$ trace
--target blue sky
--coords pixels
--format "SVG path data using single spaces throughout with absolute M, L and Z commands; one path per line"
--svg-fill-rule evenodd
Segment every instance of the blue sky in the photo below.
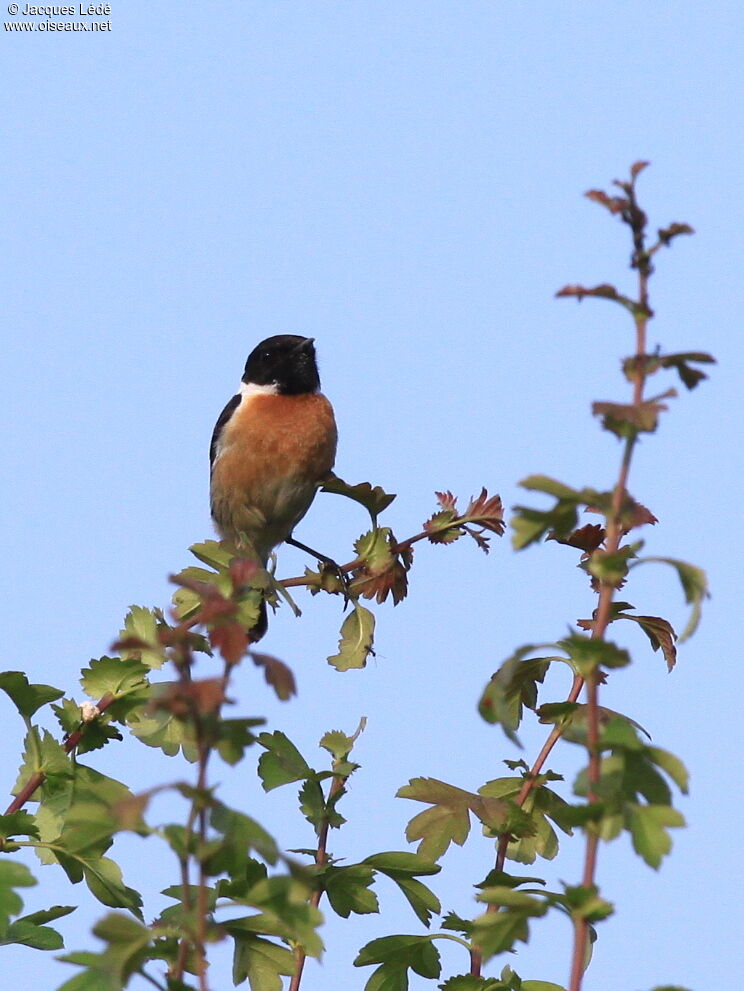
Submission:
M 706 350 L 719 358 L 708 383 L 674 401 L 657 434 L 642 441 L 630 488 L 661 520 L 646 536 L 648 553 L 685 558 L 708 569 L 713 596 L 673 675 L 631 630 L 626 637 L 637 663 L 611 679 L 602 701 L 633 716 L 687 763 L 694 777 L 672 856 L 657 875 L 636 860 L 624 839 L 600 850 L 599 881 L 618 913 L 603 929 L 585 986 L 596 991 L 643 991 L 670 982 L 697 990 L 726 985 L 741 966 L 736 826 L 744 811 L 731 766 L 742 740 L 734 674 L 740 637 L 741 341 L 742 9 L 740 3 L 423 2 L 284 0 L 156 5 L 118 0 L 107 34 L 7 33 L 2 36 L 4 332 L 5 577 L 2 666 L 76 693 L 80 666 L 108 650 L 129 604 L 166 605 L 169 573 L 189 563 L 188 545 L 211 535 L 207 495 L 207 450 L 214 419 L 237 385 L 248 350 L 271 333 L 301 333 L 316 337 L 324 389 L 335 405 L 340 431 L 338 474 L 399 493 L 386 517 L 400 537 L 417 532 L 443 487 L 466 499 L 485 485 L 510 505 L 524 500 L 518 480 L 537 471 L 573 484 L 611 485 L 620 451 L 588 414 L 591 400 L 627 397 L 618 362 L 632 347 L 629 323 L 610 305 L 553 300 L 566 282 L 631 284 L 624 231 L 581 193 L 624 176 L 633 160 L 651 160 L 639 191 L 655 225 L 687 220 L 698 232 L 659 257 L 650 342 L 671 351 Z M 517 751 L 475 714 L 474 703 L 491 672 L 517 645 L 554 639 L 593 607 L 587 588 L 556 545 L 515 555 L 504 538 L 487 559 L 473 546 L 419 547 L 408 601 L 378 608 L 378 656 L 365 671 L 339 675 L 324 662 L 335 649 L 340 613 L 337 601 L 302 598 L 302 621 L 281 612 L 263 645 L 296 669 L 302 694 L 291 704 L 272 703 L 249 670 L 235 685 L 241 714 L 263 714 L 311 754 L 323 732 L 369 719 L 336 853 L 351 860 L 406 845 L 402 832 L 414 806 L 391 797 L 412 775 L 431 775 L 471 789 L 496 776 Z M 367 975 L 350 967 L 359 945 L 389 931 L 417 932 L 416 921 L 380 883 L 385 914 L 326 927 L 326 962 L 305 972 L 304 990 L 362 987 Z M 299 847 L 311 844 L 310 829 L 298 815 L 287 828 L 289 795 L 263 798 L 248 765 L 236 774 L 224 770 L 224 795 Z M 321 495 L 296 535 L 344 560 L 366 521 L 354 505 Z M 492 865 L 492 844 L 475 834 L 435 884 L 446 909 L 472 912 L 471 887 Z M 511 963 L 523 977 L 567 982 L 568 935 L 559 923 L 535 928 L 532 942 Z M 100 768 L 141 789 L 185 772 L 130 743 L 100 755 Z M 647 568 L 627 593 L 640 610 L 685 623 L 674 577 Z M 129 884 L 162 888 L 173 879 L 155 842 L 126 839 L 120 848 Z M 6 978 L 54 988 L 73 972 L 47 955 L 6 948 Z M 88 927 L 102 913 L 76 888 L 82 908 L 60 924 L 71 950 L 93 946 Z M 15 779 L 22 726 L 1 699 L 6 789 Z M 565 843 L 559 861 L 535 867 L 537 876 L 570 881 L 580 876 L 578 844 Z M 28 906 L 71 900 L 62 880 L 46 868 Z M 283 549 L 279 573 L 296 575 L 306 564 L 299 552 Z M 576 758 L 566 747 L 550 763 L 570 780 Z M 443 951 L 445 975 L 466 967 L 456 949 Z M 229 986 L 226 960 L 217 955 L 214 988 Z M 525 729 L 526 754 L 537 752 L 542 730 Z

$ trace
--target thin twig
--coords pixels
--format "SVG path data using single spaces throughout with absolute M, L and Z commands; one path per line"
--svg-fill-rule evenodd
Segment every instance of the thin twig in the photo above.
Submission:
M 648 320 L 652 312 L 649 305 L 648 280 L 652 271 L 650 258 L 645 248 L 645 217 L 638 207 L 635 195 L 635 175 L 626 190 L 631 205 L 623 219 L 631 226 L 634 249 L 631 260 L 631 267 L 637 270 L 639 296 L 634 313 L 636 336 L 636 357 L 633 384 L 633 404 L 642 404 L 646 377 L 644 359 L 646 355 L 646 333 Z M 596 801 L 601 768 L 598 676 L 596 670 L 586 681 L 587 715 L 587 748 L 589 756 L 588 781 L 588 802 Z M 630 468 L 637 437 L 632 432 L 626 439 L 617 481 L 614 489 L 611 510 L 608 516 L 605 547 L 611 555 L 618 550 L 623 534 L 622 507 L 626 497 Z M 569 991 L 580 991 L 584 972 L 589 931 L 588 924 L 584 916 L 574 920 L 574 936 Z M 603 639 L 610 621 L 611 609 L 615 591 L 614 585 L 604 582 L 600 586 L 599 602 L 592 635 L 596 639 Z M 589 824 L 586 830 L 586 842 L 582 883 L 583 888 L 593 888 L 595 881 L 599 840 L 595 827 Z
M 321 824 L 318 834 L 318 841 L 315 856 L 315 863 L 317 867 L 322 867 L 328 862 L 327 842 L 330 825 L 327 816 Z M 298 944 L 294 949 L 295 963 L 295 970 L 292 976 L 288 991 L 299 991 L 306 958 L 305 948 Z M 327 805 L 344 786 L 348 776 L 338 776 L 333 778 L 329 791 Z M 317 909 L 323 894 L 323 888 L 319 886 L 314 890 L 309 903 Z

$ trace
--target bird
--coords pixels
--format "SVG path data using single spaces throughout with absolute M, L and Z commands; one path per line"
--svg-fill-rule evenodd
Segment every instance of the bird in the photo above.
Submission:
M 321 393 L 314 338 L 282 333 L 263 340 L 249 353 L 239 389 L 226 405 L 214 426 L 210 447 L 210 499 L 212 519 L 221 538 L 253 551 L 264 568 L 273 549 L 284 542 L 291 543 L 325 561 L 331 561 L 292 538 L 293 530 L 309 510 L 321 482 L 332 474 L 337 448 L 337 429 L 332 403 Z M 267 625 L 265 602 L 258 622 L 250 634 L 254 641 L 263 636 Z

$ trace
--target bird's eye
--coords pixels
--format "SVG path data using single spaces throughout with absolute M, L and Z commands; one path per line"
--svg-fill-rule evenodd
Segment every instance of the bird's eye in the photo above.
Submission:
M 265 349 L 261 352 L 260 356 L 262 360 L 266 360 L 267 361 L 271 359 L 272 355 L 271 351 L 267 349 Z

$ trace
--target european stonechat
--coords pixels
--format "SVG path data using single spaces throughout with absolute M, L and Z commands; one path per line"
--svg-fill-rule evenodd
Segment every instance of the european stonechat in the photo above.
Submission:
M 337 431 L 332 405 L 320 391 L 320 382 L 313 339 L 295 335 L 276 335 L 261 342 L 248 356 L 240 387 L 221 413 L 214 428 L 210 449 L 211 483 L 211 515 L 221 537 L 253 548 L 264 567 L 274 546 L 291 539 L 293 529 L 306 514 L 323 479 L 330 474 L 336 455 Z

